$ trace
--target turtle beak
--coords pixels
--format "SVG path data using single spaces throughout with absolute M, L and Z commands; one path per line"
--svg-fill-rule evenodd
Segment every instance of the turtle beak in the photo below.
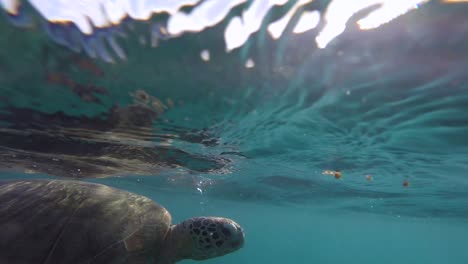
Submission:
M 229 223 L 226 223 L 223 227 L 227 229 L 231 235 L 230 242 L 231 246 L 233 250 L 237 250 L 243 247 L 245 239 L 245 234 L 242 228 L 238 224 L 233 221 Z

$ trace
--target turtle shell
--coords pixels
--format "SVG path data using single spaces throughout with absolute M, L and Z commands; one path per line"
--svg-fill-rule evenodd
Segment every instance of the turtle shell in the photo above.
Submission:
M 148 260 L 157 255 L 171 224 L 171 217 L 168 211 L 163 207 L 154 202 L 149 198 L 99 184 L 76 181 L 58 180 L 29 180 L 27 181 L 0 181 L 0 263 L 20 264 L 29 263 L 39 263 L 48 264 L 65 263 L 69 264 L 80 263 L 132 263 L 136 260 Z

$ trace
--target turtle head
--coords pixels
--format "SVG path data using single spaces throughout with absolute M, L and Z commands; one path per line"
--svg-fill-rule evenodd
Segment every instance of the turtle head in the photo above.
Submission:
M 175 257 L 176 260 L 185 259 L 202 260 L 222 256 L 240 249 L 244 243 L 244 233 L 239 224 L 230 219 L 218 217 L 197 217 L 188 219 L 172 227 L 171 230 L 172 243 L 176 244 L 178 256 Z

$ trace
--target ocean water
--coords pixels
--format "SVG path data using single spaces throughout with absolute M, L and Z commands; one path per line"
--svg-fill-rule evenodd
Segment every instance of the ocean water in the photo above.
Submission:
M 240 223 L 247 233 L 244 248 L 232 254 L 203 262 L 210 263 L 425 263 L 468 264 L 468 75 L 466 71 L 468 64 L 468 4 L 454 1 L 262 1 L 239 1 L 186 3 L 181 12 L 194 15 L 194 21 L 168 11 L 144 20 L 134 18 L 144 14 L 145 7 L 133 10 L 128 17 L 109 26 L 98 26 L 99 16 L 93 7 L 78 10 L 76 6 L 57 3 L 56 10 L 47 6 L 46 1 L 24 2 L 18 12 L 5 0 L 0 2 L 5 11 L 0 26 L 0 179 L 61 178 L 98 182 L 147 196 L 169 209 L 176 223 L 193 216 L 210 215 L 229 217 Z M 86 34 L 86 23 L 62 21 L 60 10 L 71 10 L 88 16 L 95 28 Z M 292 14 L 279 38 L 275 39 L 271 24 Z M 298 33 L 303 14 L 309 14 L 309 30 Z M 400 9 L 399 17 L 391 14 Z M 180 263 L 196 263 L 186 259 Z

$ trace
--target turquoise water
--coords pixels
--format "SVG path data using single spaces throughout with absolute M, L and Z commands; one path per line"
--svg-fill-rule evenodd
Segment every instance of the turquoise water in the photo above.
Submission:
M 216 215 L 229 217 L 239 222 L 246 230 L 246 243 L 243 250 L 206 263 L 468 263 L 468 253 L 464 247 L 468 242 L 468 181 L 466 174 L 468 167 L 468 77 L 466 73 L 468 54 L 466 43 L 468 4 L 444 4 L 432 1 L 375 29 L 361 30 L 350 20 L 345 31 L 322 49 L 313 41 L 321 27 L 299 34 L 292 34 L 290 29 L 275 41 L 266 33 L 269 20 L 279 17 L 290 7 L 272 9 L 258 32 L 239 48 L 226 52 L 223 35 L 228 19 L 203 31 L 161 40 L 156 49 L 139 41 L 153 21 L 128 22 L 127 38 L 118 39 L 127 58 L 108 63 L 102 58 L 91 58 L 83 51 L 74 53 L 69 46 L 57 43 L 57 36 L 67 36 L 68 25 L 59 33 L 47 35 L 40 27 L 20 28 L 11 24 L 20 18 L 7 18 L 0 22 L 0 139 L 0 179 L 41 177 L 68 178 L 98 182 L 146 195 L 165 206 L 172 213 L 175 223 L 195 215 Z M 303 9 L 325 11 L 328 1 L 318 2 Z M 241 5 L 229 13 L 229 19 L 248 7 Z M 340 179 L 324 172 L 340 170 Z M 205 62 L 201 55 L 206 49 L 211 59 Z M 249 59 L 254 62 L 253 68 L 245 67 Z

